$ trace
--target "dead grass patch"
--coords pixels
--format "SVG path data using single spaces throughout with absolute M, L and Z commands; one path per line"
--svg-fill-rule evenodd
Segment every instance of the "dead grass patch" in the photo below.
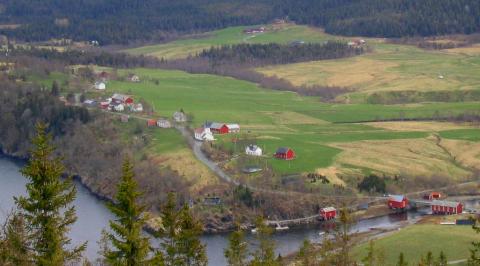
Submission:
M 282 112 L 262 112 L 270 116 L 273 120 L 275 124 L 293 125 L 304 124 L 324 125 L 329 123 L 329 122 L 319 119 L 306 115 L 295 112 L 289 111 L 286 111 Z
M 473 55 L 480 55 L 480 44 L 476 44 L 471 46 L 465 47 L 455 48 L 443 50 L 449 53 L 462 54 L 475 56 Z
M 342 173 L 340 171 L 337 167 L 333 166 L 330 166 L 332 167 L 325 168 L 321 168 L 316 170 L 315 172 L 318 174 L 323 175 L 327 177 L 331 184 L 334 184 L 344 186 L 346 185 L 344 181 L 337 176 Z
M 468 128 L 472 128 L 475 126 L 468 124 L 462 124 L 447 122 L 431 122 L 409 121 L 397 121 L 395 122 L 382 122 L 362 123 L 365 125 L 388 130 L 395 131 L 411 131 L 432 132 L 436 132 L 446 130 L 463 129 Z
M 465 166 L 471 168 L 480 169 L 480 142 L 474 142 L 459 140 L 442 139 L 441 143 L 444 147 L 448 149 L 450 153 L 454 156 L 456 161 Z

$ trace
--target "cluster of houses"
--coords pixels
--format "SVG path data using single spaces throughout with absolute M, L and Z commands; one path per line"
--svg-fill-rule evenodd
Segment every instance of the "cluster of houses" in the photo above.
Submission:
M 366 41 L 363 39 L 357 39 L 359 40 L 354 40 L 347 42 L 348 46 L 355 47 L 360 47 L 366 44 Z
M 253 34 L 264 33 L 266 31 L 266 27 L 259 27 L 257 28 L 248 28 L 244 30 L 243 31 L 244 34 Z
M 95 90 L 104 91 L 106 88 L 107 82 L 111 77 L 111 76 L 108 72 L 104 71 L 102 71 L 96 75 L 96 80 L 93 87 Z M 127 80 L 131 82 L 136 83 L 140 82 L 140 78 L 138 75 L 134 74 L 130 74 L 127 76 Z
M 240 131 L 240 126 L 237 124 L 232 124 L 213 122 L 205 122 L 203 126 L 194 130 L 194 136 L 196 140 L 203 141 L 211 141 L 215 140 L 213 134 L 220 134 L 239 133 Z
M 140 103 L 134 103 L 134 100 L 132 96 L 128 95 L 115 93 L 109 98 L 102 102 L 100 102 L 100 108 L 106 110 L 121 112 L 128 110 L 132 112 L 143 112 L 143 105 Z
M 431 208 L 432 214 L 441 214 L 445 215 L 460 214 L 463 212 L 463 204 L 459 202 L 440 200 L 442 197 L 439 192 L 432 192 L 424 196 L 423 198 L 428 204 Z M 388 200 L 388 206 L 390 209 L 404 211 L 402 210 L 406 210 L 409 205 L 409 201 L 406 196 L 402 195 L 391 195 Z

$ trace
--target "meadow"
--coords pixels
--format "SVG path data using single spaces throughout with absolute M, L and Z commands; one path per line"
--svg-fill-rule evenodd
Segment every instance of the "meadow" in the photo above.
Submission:
M 442 122 L 432 129 L 402 131 L 359 123 L 381 119 L 419 118 L 428 119 L 437 113 L 452 114 L 479 110 L 478 102 L 462 103 L 430 103 L 409 105 L 329 104 L 320 102 L 318 98 L 301 96 L 295 93 L 265 90 L 252 83 L 225 77 L 201 74 L 190 74 L 179 71 L 144 69 L 128 70 L 141 76 L 142 82 L 136 83 L 112 80 L 108 84 L 107 94 L 118 92 L 132 94 L 136 100 L 143 99 L 152 105 L 157 116 L 170 117 L 176 111 L 182 109 L 193 118 L 193 127 L 199 127 L 206 121 L 214 121 L 238 123 L 243 127 L 240 137 L 249 139 L 264 148 L 267 160 L 278 173 L 285 174 L 299 173 L 315 171 L 333 166 L 339 169 L 346 168 L 368 169 L 372 171 L 387 170 L 379 167 L 383 161 L 396 161 L 395 152 L 388 153 L 388 158 L 382 155 L 383 151 L 376 148 L 383 147 L 385 151 L 398 146 L 400 141 L 411 140 L 430 149 L 411 151 L 405 148 L 402 154 L 402 162 L 406 165 L 421 161 L 422 166 L 418 173 L 448 173 L 461 176 L 468 175 L 464 170 L 449 162 L 449 158 L 436 146 L 429 136 L 434 132 L 443 132 Z M 295 150 L 297 157 L 294 161 L 289 162 L 272 159 L 271 156 L 277 148 L 285 145 Z M 466 134 L 463 130 L 479 130 L 465 125 L 458 125 L 452 129 L 451 123 L 445 123 L 446 137 Z M 219 137 L 218 143 L 238 153 L 243 153 L 244 147 L 235 147 L 231 140 L 232 136 Z M 357 158 L 369 151 L 380 158 L 378 163 L 350 160 L 344 158 Z M 386 173 L 398 173 L 403 169 L 391 164 Z M 169 151 L 159 147 L 152 149 L 160 154 Z M 430 148 L 439 155 L 431 159 Z M 167 149 L 184 148 L 173 144 Z M 126 75 L 127 71 L 120 70 L 118 73 Z M 416 168 L 412 166 L 411 171 L 416 172 Z
M 445 254 L 448 261 L 467 259 L 470 255 L 471 241 L 479 241 L 479 236 L 475 234 L 471 226 L 466 226 L 422 224 L 409 226 L 380 239 L 374 241 L 376 250 L 384 250 L 386 261 L 386 265 L 395 265 L 398 260 L 399 253 L 403 251 L 406 261 L 411 265 L 416 265 L 422 257 L 426 255 L 430 250 L 433 254 L 436 260 L 442 250 Z M 353 251 L 354 257 L 360 260 L 367 255 L 368 242 L 354 247 Z
M 418 101 L 422 101 L 439 98 L 443 101 L 449 101 L 448 97 L 435 95 L 430 92 L 461 91 L 463 95 L 466 90 L 473 94 L 477 95 L 480 90 L 479 82 L 480 62 L 480 54 L 463 52 L 462 50 L 436 51 L 425 50 L 413 46 L 392 44 L 371 40 L 367 40 L 368 44 L 373 51 L 356 57 L 336 60 L 326 60 L 284 65 L 270 66 L 258 69 L 259 72 L 269 76 L 276 76 L 287 80 L 296 85 L 304 85 L 308 86 L 317 85 L 345 87 L 352 88 L 354 92 L 338 97 L 339 101 L 354 103 L 368 102 L 368 96 L 374 93 L 387 97 L 404 92 L 415 93 Z M 467 98 L 463 96 L 457 97 L 461 99 Z
M 159 58 L 169 59 L 184 58 L 214 46 L 244 43 L 279 43 L 286 44 L 298 40 L 317 43 L 337 38 L 327 34 L 319 29 L 310 27 L 291 24 L 283 24 L 279 25 L 266 25 L 268 30 L 263 33 L 253 34 L 249 35 L 242 32 L 246 29 L 260 26 L 248 26 L 232 27 L 210 32 L 200 35 L 192 36 L 163 44 L 145 46 L 124 50 L 125 52 L 136 55 L 144 55 L 153 56 Z

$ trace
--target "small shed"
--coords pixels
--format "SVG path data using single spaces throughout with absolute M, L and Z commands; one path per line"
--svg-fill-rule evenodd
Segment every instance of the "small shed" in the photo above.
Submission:
M 287 147 L 279 147 L 274 155 L 274 157 L 278 159 L 289 160 L 293 160 L 295 157 L 295 152 L 291 149 Z
M 408 199 L 403 195 L 391 195 L 388 200 L 388 207 L 391 209 L 404 209 L 407 207 L 408 203 Z
M 106 88 L 106 84 L 103 82 L 95 82 L 94 87 L 96 90 L 105 90 Z
M 228 133 L 238 133 L 240 132 L 240 128 L 239 124 L 228 124 L 226 125 L 228 129 Z
M 254 156 L 261 156 L 262 154 L 262 150 L 259 146 L 251 144 L 253 145 L 247 145 L 245 152 L 247 155 Z
M 147 120 L 147 126 L 150 127 L 156 126 L 156 120 L 152 119 L 148 119 L 150 120 Z
M 138 82 L 140 82 L 140 77 L 138 75 L 134 74 L 129 74 L 128 79 L 129 81 L 137 83 Z
M 425 194 L 424 197 L 424 199 L 429 200 L 437 200 L 441 198 L 442 198 L 442 196 L 440 192 L 430 192 L 429 194 Z
M 169 120 L 163 118 L 158 120 L 157 121 L 157 126 L 161 128 L 171 128 L 172 126 L 172 125 Z
M 327 208 L 322 208 L 319 213 L 321 221 L 322 220 L 331 220 L 336 218 L 337 212 L 335 208 L 333 207 L 325 207 Z
M 206 128 L 210 128 L 211 132 L 217 134 L 225 134 L 229 133 L 229 129 L 227 125 L 223 123 L 212 122 L 206 124 Z
M 181 122 L 179 123 L 186 122 L 187 122 L 187 118 L 186 114 L 182 111 L 178 111 L 173 114 L 173 118 L 175 122 Z
M 433 200 L 432 202 L 431 209 L 433 214 L 444 214 L 448 215 L 453 214 L 461 214 L 463 211 L 463 207 L 462 203 L 458 202 L 446 201 L 437 200 Z
M 131 105 L 131 111 L 134 112 L 143 112 L 143 105 L 140 103 L 136 104 Z

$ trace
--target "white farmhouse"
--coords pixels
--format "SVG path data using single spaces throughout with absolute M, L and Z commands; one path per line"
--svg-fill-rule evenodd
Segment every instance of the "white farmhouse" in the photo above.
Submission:
M 261 156 L 262 154 L 262 149 L 256 145 L 248 145 L 246 148 L 245 152 L 247 155 L 254 156 Z
M 215 140 L 214 137 L 209 128 L 206 128 L 203 127 L 195 129 L 194 134 L 195 139 L 201 141 L 213 141 Z
M 240 126 L 237 124 L 228 124 L 226 125 L 228 129 L 228 133 L 239 133 L 240 131 Z
M 105 90 L 106 88 L 106 84 L 103 82 L 97 82 L 94 84 L 94 88 L 97 90 Z
M 115 111 L 119 112 L 123 112 L 125 110 L 125 106 L 122 104 L 116 104 L 118 105 L 114 105 L 113 108 Z

